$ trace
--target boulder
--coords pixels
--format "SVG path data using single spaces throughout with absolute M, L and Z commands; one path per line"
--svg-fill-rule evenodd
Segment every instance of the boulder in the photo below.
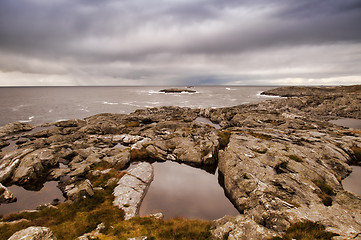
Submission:
M 20 240 L 18 239 L 25 240 L 56 240 L 56 237 L 55 237 L 50 229 L 45 227 L 29 227 L 25 229 L 24 229 L 13 234 L 8 240 Z
M 13 193 L 12 193 L 4 186 L 0 183 L 0 205 L 4 203 L 8 203 L 15 202 L 17 200 Z
M 154 173 L 153 166 L 149 163 L 144 162 L 140 162 L 131 168 L 118 182 L 115 188 L 113 193 L 114 197 L 113 205 L 118 207 L 125 212 L 124 218 L 127 220 L 139 214 L 139 209 L 142 202 L 144 198 L 149 186 L 153 179 Z
M 58 162 L 54 155 L 54 151 L 50 149 L 39 149 L 28 154 L 21 159 L 20 163 L 14 172 L 12 177 L 12 181 L 18 184 L 22 185 L 26 185 L 33 184 L 34 180 L 36 182 L 43 181 L 44 175 L 45 177 L 47 173 L 51 167 L 56 166 Z
M 94 194 L 93 188 L 91 183 L 87 178 L 86 180 L 72 184 L 66 186 L 64 191 L 68 199 L 74 201 L 78 199 L 89 197 L 93 196 Z

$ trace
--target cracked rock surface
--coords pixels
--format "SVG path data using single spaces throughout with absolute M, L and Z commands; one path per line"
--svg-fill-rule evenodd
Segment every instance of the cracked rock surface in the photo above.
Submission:
M 140 206 L 145 196 L 150 184 L 153 181 L 154 173 L 153 167 L 150 163 L 142 162 L 135 165 L 131 170 L 127 171 L 125 175 L 119 180 L 115 188 L 113 193 L 114 197 L 113 205 L 118 207 L 123 210 L 125 214 L 123 219 L 127 220 L 133 217 L 138 215 Z

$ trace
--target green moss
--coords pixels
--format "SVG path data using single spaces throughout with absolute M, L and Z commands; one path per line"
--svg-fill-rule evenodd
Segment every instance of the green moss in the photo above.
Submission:
M 226 130 L 222 131 L 219 131 L 218 134 L 218 138 L 219 136 L 218 140 L 220 145 L 220 149 L 223 150 L 227 147 L 230 140 L 231 132 Z
M 293 239 L 302 240 L 312 240 L 316 239 L 325 240 L 330 240 L 335 236 L 339 236 L 336 234 L 331 232 L 325 231 L 325 227 L 323 225 L 309 221 L 304 221 L 306 222 L 299 222 L 292 225 L 287 229 L 284 235 L 285 236 L 271 238 L 271 240 L 289 240 Z
M 296 161 L 297 162 L 303 162 L 303 159 L 300 157 L 296 155 L 288 155 L 288 157 L 292 160 Z

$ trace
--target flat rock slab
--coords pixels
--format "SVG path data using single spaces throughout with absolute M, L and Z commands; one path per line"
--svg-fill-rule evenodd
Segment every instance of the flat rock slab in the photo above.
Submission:
M 133 217 L 138 215 L 140 206 L 144 198 L 150 184 L 153 180 L 154 175 L 154 171 L 153 167 L 150 163 L 142 162 L 136 165 L 135 167 L 130 170 L 118 181 L 117 186 L 114 190 L 113 194 L 115 198 L 112 205 L 117 206 L 125 212 L 124 219 L 128 220 Z

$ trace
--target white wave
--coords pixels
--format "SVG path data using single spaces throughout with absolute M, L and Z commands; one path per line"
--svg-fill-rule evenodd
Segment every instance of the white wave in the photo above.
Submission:
M 49 111 L 47 112 L 52 113 L 53 111 L 53 109 L 49 109 Z
M 262 95 L 260 94 L 264 91 L 260 91 L 258 92 L 257 92 L 256 96 L 260 98 L 283 98 L 281 96 L 277 96 L 267 95 Z
M 20 120 L 19 122 L 23 123 L 27 123 L 31 122 L 34 118 L 34 116 L 30 116 L 27 120 Z
M 149 90 L 148 93 L 149 95 L 154 94 L 164 94 L 164 92 L 155 91 L 153 90 Z
M 129 102 L 125 102 L 121 104 L 126 105 L 138 107 L 142 107 L 140 105 Z
M 112 102 L 103 101 L 103 104 L 110 105 L 117 105 L 120 103 Z

